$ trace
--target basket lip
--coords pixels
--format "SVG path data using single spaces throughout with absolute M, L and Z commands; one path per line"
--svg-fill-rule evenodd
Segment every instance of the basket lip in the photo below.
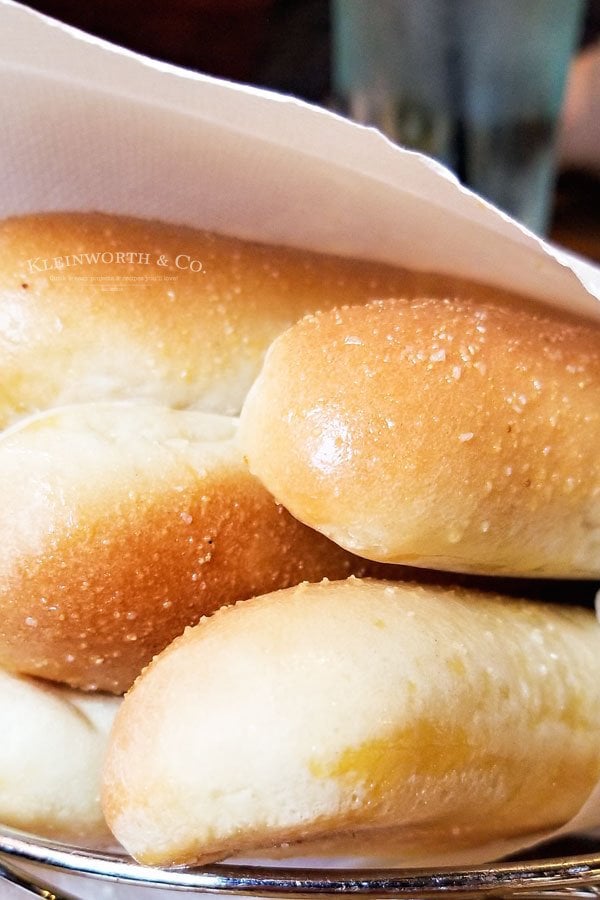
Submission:
M 223 863 L 197 868 L 159 868 L 143 866 L 124 854 L 97 851 L 46 840 L 0 826 L 0 855 L 60 871 L 108 881 L 191 891 L 269 897 L 300 897 L 346 893 L 365 895 L 391 895 L 401 897 L 421 897 L 448 894 L 471 895 L 502 891 L 525 893 L 597 885 L 600 892 L 600 843 L 596 853 L 538 860 L 495 863 L 483 866 L 395 869 L 327 869 L 257 866 L 247 864 Z

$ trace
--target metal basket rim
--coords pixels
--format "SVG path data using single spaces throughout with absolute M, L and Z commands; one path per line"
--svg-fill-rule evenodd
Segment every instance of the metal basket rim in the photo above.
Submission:
M 306 867 L 257 866 L 248 864 L 221 863 L 197 868 L 178 868 L 166 869 L 143 866 L 124 854 L 108 853 L 45 840 L 0 826 L 0 855 L 22 862 L 34 864 L 60 872 L 108 881 L 188 891 L 269 897 L 284 896 L 289 898 L 347 893 L 366 895 L 409 897 L 437 896 L 449 893 L 467 895 L 505 892 L 532 893 L 598 885 L 600 893 L 600 845 L 596 853 L 527 861 L 494 863 L 483 866 L 395 869 L 318 869 Z

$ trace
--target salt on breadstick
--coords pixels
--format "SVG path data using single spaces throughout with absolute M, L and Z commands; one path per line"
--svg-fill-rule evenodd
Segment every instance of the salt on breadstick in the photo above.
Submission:
M 376 829 L 397 830 L 398 862 L 435 859 L 436 844 L 447 855 L 454 847 L 466 850 L 511 839 L 523 840 L 569 821 L 586 800 L 600 777 L 600 627 L 591 612 L 507 599 L 462 589 L 350 579 L 343 582 L 302 585 L 223 610 L 179 638 L 150 665 L 125 699 L 112 732 L 104 774 L 103 805 L 109 826 L 128 851 L 143 863 L 166 865 L 213 860 L 281 843 L 308 842 L 354 832 L 371 840 Z
M 449 290 L 485 297 L 497 295 L 500 289 L 476 285 L 457 277 L 413 272 L 391 266 L 246 241 L 174 224 L 99 213 L 62 212 L 12 217 L 0 224 L 0 429 L 20 417 L 54 406 L 90 401 L 142 399 L 176 408 L 190 408 L 230 415 L 238 414 L 245 395 L 259 371 L 265 351 L 275 337 L 307 313 L 397 293 L 412 297 L 426 291 L 441 297 Z
M 252 471 L 291 513 L 349 550 L 371 559 L 451 571 L 538 577 L 599 577 L 600 565 L 600 327 L 582 320 L 572 320 L 541 307 L 497 305 L 469 299 L 425 299 L 411 301 L 396 299 L 309 316 L 278 338 L 270 349 L 263 370 L 246 401 L 241 419 L 240 439 Z
M 372 571 L 374 565 L 355 557 L 292 518 L 247 470 L 235 441 L 237 419 L 134 403 L 83 404 L 51 410 L 20 422 L 0 435 L 0 477 L 3 493 L 0 514 L 0 665 L 12 670 L 63 682 L 75 687 L 124 693 L 147 663 L 188 625 L 223 605 L 300 582 Z

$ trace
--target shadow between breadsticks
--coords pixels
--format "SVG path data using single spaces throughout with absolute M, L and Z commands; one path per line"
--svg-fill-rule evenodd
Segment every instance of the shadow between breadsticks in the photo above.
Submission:
M 151 663 L 127 696 L 112 731 L 104 773 L 103 806 L 108 825 L 127 850 L 143 863 L 165 865 L 214 860 L 279 844 L 304 844 L 352 833 L 355 851 L 376 844 L 376 831 L 394 836 L 397 863 L 429 861 L 456 851 L 482 859 L 481 847 L 527 844 L 533 836 L 566 824 L 585 802 L 600 778 L 600 627 L 591 611 L 509 599 L 462 588 L 426 586 L 351 578 L 343 582 L 302 585 L 228 608 L 190 629 Z

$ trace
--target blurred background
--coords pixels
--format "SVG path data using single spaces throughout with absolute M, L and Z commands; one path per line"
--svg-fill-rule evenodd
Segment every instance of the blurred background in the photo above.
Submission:
M 400 144 L 423 150 L 448 164 L 464 182 L 537 231 L 580 254 L 600 262 L 600 0 L 167 0 L 28 0 L 32 8 L 134 51 L 208 74 L 273 89 L 324 105 L 379 128 Z

